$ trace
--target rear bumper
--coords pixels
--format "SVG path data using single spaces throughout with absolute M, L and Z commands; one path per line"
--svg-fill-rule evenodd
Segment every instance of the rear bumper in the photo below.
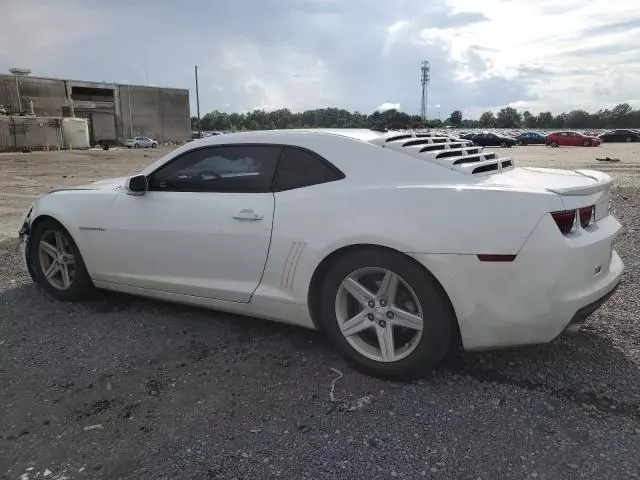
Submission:
M 598 310 L 615 292 L 619 284 L 616 284 L 613 289 L 597 300 L 583 307 L 577 311 L 563 332 L 570 333 L 574 333 L 580 330 L 582 326 L 591 314 Z
M 590 232 L 581 232 L 570 238 L 562 237 L 550 216 L 538 225 L 513 262 L 480 262 L 475 255 L 445 255 L 413 254 L 415 258 L 433 273 L 449 296 L 458 319 L 463 345 L 466 350 L 479 350 L 550 342 L 573 322 L 583 320 L 600 306 L 619 283 L 624 269 L 621 259 L 611 246 L 621 226 L 613 216 L 604 217 Z

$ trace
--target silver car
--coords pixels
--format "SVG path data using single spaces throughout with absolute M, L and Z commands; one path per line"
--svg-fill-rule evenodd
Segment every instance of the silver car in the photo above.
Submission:
M 126 139 L 123 144 L 129 148 L 155 148 L 158 146 L 158 142 L 152 139 L 145 137 L 138 136 L 132 139 Z

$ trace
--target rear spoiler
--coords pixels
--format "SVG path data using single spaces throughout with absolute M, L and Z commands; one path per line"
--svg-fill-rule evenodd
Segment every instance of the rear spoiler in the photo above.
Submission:
M 575 170 L 575 172 L 595 180 L 595 183 L 582 186 L 559 188 L 547 188 L 546 190 L 553 193 L 564 196 L 575 196 L 588 195 L 604 191 L 610 188 L 613 183 L 612 177 L 604 173 L 592 170 Z

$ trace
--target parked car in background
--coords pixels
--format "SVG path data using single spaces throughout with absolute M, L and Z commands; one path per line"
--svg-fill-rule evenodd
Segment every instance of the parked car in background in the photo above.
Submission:
M 470 138 L 476 144 L 484 147 L 491 146 L 499 146 L 503 148 L 509 148 L 518 144 L 516 138 L 496 134 L 494 133 L 481 133 L 475 135 Z
M 545 144 L 552 147 L 567 146 L 585 146 L 583 147 L 599 146 L 601 142 L 598 137 L 585 135 L 581 133 L 572 131 L 560 131 L 558 132 L 553 132 L 548 135 L 545 140 Z
M 475 134 L 476 133 L 470 132 L 461 132 L 460 134 L 456 135 L 456 137 L 462 139 L 467 140 L 471 140 Z
M 528 132 L 524 132 L 515 137 L 519 145 L 544 145 L 545 143 L 546 136 L 540 132 L 534 131 L 530 131 Z
M 600 140 L 603 142 L 635 142 L 640 141 L 640 131 L 635 130 L 631 129 L 617 129 L 605 133 L 599 136 Z
M 34 281 L 59 300 L 81 300 L 97 287 L 276 320 L 323 330 L 338 351 L 362 370 L 385 377 L 411 377 L 434 367 L 452 345 L 474 350 L 549 342 L 567 328 L 574 329 L 605 300 L 620 280 L 624 267 L 613 246 L 622 226 L 610 213 L 612 177 L 596 171 L 517 168 L 513 160 L 448 137 L 348 129 L 255 131 L 209 137 L 186 144 L 132 176 L 99 181 L 80 187 L 54 191 L 36 200 L 26 214 L 20 232 L 27 268 Z
M 158 146 L 158 142 L 154 140 L 147 137 L 141 137 L 139 136 L 132 139 L 126 139 L 123 144 L 129 148 L 155 148 Z

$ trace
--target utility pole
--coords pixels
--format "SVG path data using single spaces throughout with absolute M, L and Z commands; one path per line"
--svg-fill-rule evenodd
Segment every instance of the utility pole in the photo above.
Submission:
M 198 138 L 201 138 L 201 130 L 200 111 L 199 98 L 198 77 L 198 67 L 196 64 L 195 69 L 195 78 L 196 90 L 197 112 L 197 116 L 198 134 Z
M 421 111 L 421 115 L 424 122 L 426 122 L 427 118 L 428 92 L 428 86 L 430 79 L 430 62 L 424 59 L 421 63 L 421 76 L 422 92 Z

